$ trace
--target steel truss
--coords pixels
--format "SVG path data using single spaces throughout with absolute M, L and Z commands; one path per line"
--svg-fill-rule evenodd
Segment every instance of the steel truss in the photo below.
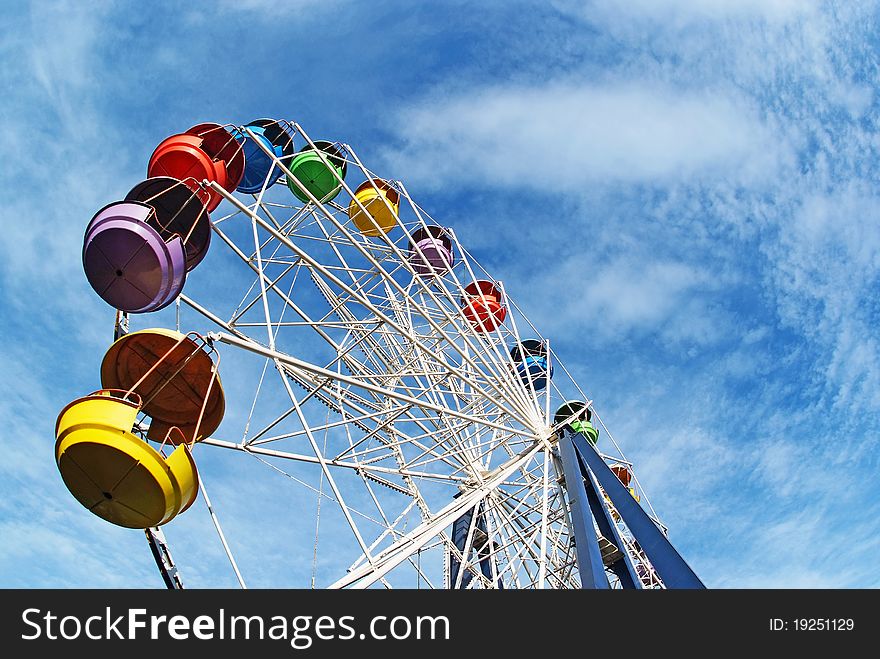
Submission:
M 552 426 L 551 408 L 574 396 L 590 401 L 538 331 L 499 283 L 509 315 L 493 330 L 468 321 L 461 312 L 465 287 L 479 280 L 493 280 L 446 226 L 456 257 L 451 269 L 426 275 L 427 256 L 411 243 L 415 231 L 440 224 L 414 201 L 402 181 L 389 181 L 401 198 L 397 209 L 384 202 L 399 222 L 391 232 L 369 237 L 357 230 L 348 215 L 349 203 L 368 213 L 351 186 L 378 178 L 347 143 L 335 145 L 348 166 L 344 179 L 334 168 L 344 202 L 319 200 L 299 183 L 309 202 L 300 204 L 281 183 L 251 196 L 231 194 L 213 182 L 203 182 L 227 201 L 228 214 L 212 220 L 216 249 L 225 251 L 222 290 L 181 296 L 178 316 L 219 348 L 247 356 L 249 367 L 221 374 L 228 389 L 251 391 L 248 400 L 229 401 L 239 410 L 250 409 L 239 433 L 221 429 L 195 452 L 220 449 L 261 463 L 286 477 L 284 487 L 303 487 L 317 495 L 315 509 L 267 524 L 295 524 L 315 540 L 311 552 L 291 551 L 290 561 L 312 562 L 311 585 L 332 587 L 573 588 L 592 585 L 669 587 L 669 578 L 629 523 L 637 516 L 591 462 L 588 468 L 569 438 L 558 444 L 562 428 Z M 556 373 L 546 390 L 519 376 L 509 349 L 526 339 L 543 340 Z M 609 455 L 590 454 L 600 462 L 627 461 L 605 427 Z M 241 586 L 245 583 L 234 557 L 235 537 L 224 538 L 217 521 L 217 529 Z M 661 528 L 646 499 L 636 506 L 655 529 Z M 316 145 L 297 123 L 288 128 L 301 145 Z M 293 178 L 287 162 L 266 150 L 287 181 Z M 338 523 L 322 536 L 321 517 L 329 515 L 328 502 Z

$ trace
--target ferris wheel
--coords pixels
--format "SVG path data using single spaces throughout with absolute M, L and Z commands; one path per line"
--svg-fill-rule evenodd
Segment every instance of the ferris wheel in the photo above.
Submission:
M 703 587 L 673 546 L 622 451 L 551 345 L 520 309 L 501 280 L 488 273 L 444 221 L 435 219 L 414 200 L 405 182 L 369 169 L 351 144 L 312 137 L 294 121 L 261 119 L 242 125 L 203 123 L 160 141 L 149 160 L 145 179 L 96 213 L 86 228 L 83 246 L 84 271 L 95 292 L 116 311 L 114 341 L 100 361 L 100 388 L 67 405 L 57 419 L 55 456 L 62 478 L 73 496 L 92 513 L 118 526 L 143 530 L 167 587 L 183 587 L 188 565 L 175 563 L 174 527 L 202 502 L 236 581 L 245 588 L 249 580 L 239 548 L 259 552 L 259 543 L 243 543 L 227 532 L 222 505 L 213 505 L 207 491 L 245 465 L 263 473 L 259 495 L 241 492 L 249 515 L 262 522 L 265 534 L 292 528 L 299 542 L 286 555 L 268 551 L 256 561 L 310 564 L 311 570 L 291 570 L 297 587 L 510 588 Z M 218 474 L 197 466 L 209 457 Z M 173 329 L 153 321 L 173 319 Z

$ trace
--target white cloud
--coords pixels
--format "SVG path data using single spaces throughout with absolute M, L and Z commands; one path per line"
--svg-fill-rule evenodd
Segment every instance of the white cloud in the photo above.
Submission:
M 325 16 L 327 12 L 337 9 L 341 5 L 347 4 L 348 0 L 289 0 L 281 3 L 270 0 L 219 0 L 218 5 L 219 9 L 226 12 L 233 12 L 266 21 L 276 21 L 293 17 L 302 20 Z M 197 17 L 203 21 L 207 17 L 201 12 L 192 14 L 193 21 Z M 311 12 L 308 16 L 305 12 Z
M 580 2 L 567 2 L 563 0 L 552 3 L 559 9 L 597 21 L 620 20 L 650 20 L 680 28 L 698 21 L 715 21 L 732 18 L 737 19 L 759 18 L 772 22 L 784 22 L 813 11 L 816 3 L 812 0 L 593 0 L 585 4 Z
M 629 455 L 676 543 L 716 585 L 843 586 L 876 582 L 863 557 L 876 551 L 876 540 L 847 544 L 853 536 L 876 539 L 876 496 L 863 480 L 877 464 L 873 412 L 880 406 L 880 350 L 874 337 L 880 245 L 873 181 L 877 148 L 871 76 L 877 61 L 846 4 L 836 9 L 838 24 L 806 2 L 640 0 L 592 3 L 582 17 L 595 31 L 579 26 L 527 54 L 535 68 L 559 63 L 548 51 L 572 58 L 540 80 L 516 72 L 490 40 L 481 44 L 487 75 L 475 80 L 474 67 L 452 82 L 438 74 L 434 91 L 417 86 L 399 97 L 391 135 L 403 143 L 386 153 L 395 175 L 425 187 L 482 189 L 483 196 L 452 210 L 462 216 L 474 212 L 480 231 L 504 217 L 504 236 L 520 239 L 513 251 L 530 271 L 497 250 L 498 274 L 544 332 L 576 343 L 580 352 L 563 358 L 597 394 L 600 410 Z M 53 415 L 95 371 L 105 341 L 95 317 L 112 317 L 83 282 L 77 247 L 86 221 L 112 190 L 142 173 L 142 158 L 129 155 L 121 117 L 109 117 L 97 90 L 145 79 L 149 99 L 173 97 L 165 83 L 116 72 L 103 55 L 102 16 L 71 3 L 53 12 L 35 12 L 29 29 L 0 47 L 23 66 L 8 69 L 7 128 L 0 137 L 3 152 L 17 156 L 15 182 L 2 209 L 5 305 L 34 326 L 25 343 L 5 351 L 6 383 L 0 403 L 13 440 L 4 444 L 7 490 L 50 493 L 51 505 L 4 512 L 2 536 L 23 539 L 0 554 L 8 585 L 158 583 L 141 539 L 90 518 L 63 490 L 49 452 Z M 289 528 L 263 539 L 253 506 L 274 493 L 275 477 L 204 452 L 198 454 L 229 537 L 262 586 L 295 576 L 257 563 L 263 550 L 288 561 L 294 550 L 307 559 L 291 569 L 308 573 L 312 535 Z M 191 584 L 216 584 L 222 556 L 201 503 L 168 531 Z M 229 383 L 226 432 L 235 437 L 250 404 L 248 386 Z M 187 287 L 224 289 L 229 265 L 215 252 Z M 511 205 L 545 196 L 571 200 L 536 217 L 510 212 Z M 257 20 L 263 4 L 255 0 L 226 6 L 248 20 Z M 124 547 L 125 561 L 102 568 L 104 546 Z M 701 350 L 705 364 L 696 365 L 664 346 Z M 181 55 L 175 42 L 152 60 L 168 67 Z M 407 67 L 382 53 L 374 58 L 384 71 Z M 746 297 L 727 305 L 726 299 L 744 280 Z M 284 83 L 284 71 L 266 66 L 265 78 Z M 615 41 L 614 47 L 594 55 L 593 40 Z M 483 252 L 496 247 L 498 232 L 487 230 Z M 338 123 L 342 106 L 355 106 L 348 96 L 326 120 Z M 363 47 L 354 31 L 345 37 L 354 52 Z M 223 369 L 235 370 L 237 360 L 225 357 Z M 318 562 L 343 560 L 327 551 Z M 351 91 L 344 74 L 337 87 Z
M 393 169 L 425 185 L 451 183 L 477 186 L 502 185 L 527 191 L 537 190 L 550 194 L 567 193 L 601 181 L 652 182 L 721 177 L 750 181 L 772 175 L 788 151 L 747 104 L 734 97 L 671 87 L 644 80 L 607 84 L 567 80 L 529 86 L 496 86 L 426 99 L 414 106 L 401 109 L 394 123 L 403 134 L 403 147 L 384 154 Z
M 586 282 L 581 290 L 583 303 L 616 329 L 629 326 L 657 327 L 672 314 L 678 304 L 692 291 L 705 283 L 705 276 L 693 268 L 680 263 L 659 261 L 646 263 L 637 263 L 623 259 L 616 259 L 602 268 Z
M 592 349 L 607 348 L 619 349 L 622 341 L 649 338 L 654 348 L 674 351 L 706 348 L 725 338 L 732 323 L 722 294 L 727 276 L 718 265 L 684 262 L 636 246 L 588 256 L 578 250 L 568 257 L 551 260 L 540 269 L 535 269 L 531 261 L 525 261 L 523 271 L 506 278 L 505 285 L 512 291 L 532 290 L 539 293 L 529 298 L 526 313 L 532 319 L 539 319 L 539 330 L 547 336 L 564 339 L 587 331 Z
M 706 429 L 698 426 L 662 426 L 651 429 L 645 428 L 641 438 L 643 444 L 633 452 L 640 454 L 637 473 L 648 491 L 665 490 L 678 493 L 675 498 L 680 507 L 692 505 L 690 499 L 705 500 L 713 498 L 713 488 L 726 480 L 737 458 L 734 448 L 725 437 L 710 434 Z
M 870 563 L 859 558 L 863 550 L 876 550 L 876 541 L 871 540 L 876 534 L 876 522 L 860 523 L 853 527 L 840 526 L 834 523 L 835 514 L 823 505 L 819 504 L 780 515 L 769 505 L 752 511 L 751 524 L 747 518 L 742 519 L 742 550 L 739 574 L 736 581 L 719 566 L 720 586 L 746 588 L 873 588 L 877 586 L 876 571 Z M 867 538 L 866 547 L 852 541 L 854 537 Z
M 851 184 L 830 194 L 807 196 L 791 217 L 781 224 L 779 242 L 765 244 L 764 249 L 774 267 L 768 274 L 766 284 L 770 293 L 775 296 L 781 317 L 786 323 L 807 335 L 823 349 L 818 366 L 831 389 L 833 403 L 843 409 L 877 409 L 880 404 L 880 351 L 872 329 L 876 312 L 876 282 L 880 272 L 880 237 L 876 230 L 878 218 L 877 198 L 859 184 Z
M 14 163 L 14 173 L 0 181 L 5 200 L 0 210 L 0 246 L 5 256 L 0 266 L 0 277 L 12 293 L 5 302 L 18 312 L 40 306 L 53 308 L 52 320 L 65 315 L 69 329 L 86 328 L 105 307 L 87 285 L 81 266 L 81 246 L 85 227 L 94 212 L 127 191 L 143 170 L 138 163 L 136 174 L 132 171 L 129 147 L 107 117 L 98 84 L 103 26 L 114 7 L 110 2 L 93 8 L 71 2 L 55 4 L 50 11 L 38 3 L 31 6 L 28 16 L 22 18 L 22 28 L 2 45 L 4 57 L 11 61 L 14 52 L 19 65 L 3 68 L 0 81 L 17 92 L 9 97 L 3 107 L 7 130 L 0 132 L 0 148 L 7 162 Z

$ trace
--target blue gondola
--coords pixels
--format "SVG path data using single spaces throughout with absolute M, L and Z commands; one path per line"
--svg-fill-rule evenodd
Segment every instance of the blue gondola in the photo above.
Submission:
M 527 385 L 531 382 L 536 392 L 546 388 L 549 379 L 553 377 L 553 369 L 552 364 L 548 365 L 546 345 L 541 341 L 531 339 L 524 341 L 514 346 L 510 352 L 518 375 L 523 383 Z
M 265 183 L 267 188 L 277 182 L 284 172 L 277 166 L 273 169 L 274 161 L 264 149 L 269 149 L 279 160 L 294 154 L 293 137 L 290 131 L 272 119 L 258 119 L 244 126 L 255 136 L 253 137 L 243 132 L 236 132 L 236 139 L 242 142 L 246 165 L 242 180 L 236 189 L 240 192 L 250 194 L 259 193 Z M 271 171 L 271 177 L 266 181 Z

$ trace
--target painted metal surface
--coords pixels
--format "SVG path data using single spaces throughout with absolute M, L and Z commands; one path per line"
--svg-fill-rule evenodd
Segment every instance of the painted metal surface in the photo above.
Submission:
M 233 133 L 233 128 L 210 122 L 204 122 L 187 129 L 186 134 L 196 136 L 202 140 L 201 149 L 216 163 L 222 164 L 225 174 L 225 183 L 220 184 L 230 192 L 235 190 L 241 181 L 246 166 L 244 153 L 240 144 Z
M 600 490 L 595 478 L 587 468 L 586 470 L 581 462 L 581 472 L 583 476 L 589 504 L 600 536 L 605 538 L 612 543 L 619 550 L 619 558 L 609 564 L 605 562 L 618 578 L 622 588 L 627 589 L 642 588 L 642 583 L 638 577 L 631 557 L 626 547 L 626 542 L 616 524 L 608 507 L 605 503 L 605 498 L 600 495 Z
M 344 179 L 346 170 L 346 162 L 340 157 L 339 152 L 331 142 L 319 140 L 314 142 L 315 148 L 307 144 L 292 160 L 289 167 L 294 179 L 288 178 L 287 184 L 292 193 L 301 201 L 305 203 L 310 202 L 310 197 L 301 189 L 304 188 L 321 203 L 332 200 L 338 195 L 342 188 L 340 180 Z
M 454 263 L 454 255 L 451 238 L 446 230 L 438 226 L 429 225 L 412 232 L 409 250 L 410 255 L 409 260 L 416 273 L 421 275 L 442 274 L 451 268 Z
M 130 399 L 119 398 L 105 389 L 73 402 L 63 409 L 56 422 L 56 462 L 64 483 L 76 499 L 94 514 L 114 524 L 129 528 L 145 528 L 165 524 L 192 504 L 198 494 L 198 478 L 195 464 L 186 445 L 179 445 L 167 459 L 155 449 L 132 433 L 139 406 Z
M 494 545 L 487 532 L 485 517 L 482 512 L 483 504 L 482 502 L 475 507 L 467 511 L 453 523 L 452 532 L 452 541 L 465 559 L 470 562 L 470 554 L 476 553 L 481 574 L 499 589 L 504 589 L 503 579 L 493 580 L 493 575 L 491 555 Z M 450 559 L 450 587 L 466 589 L 473 580 L 474 574 L 469 570 L 464 571 L 459 579 L 462 563 L 455 554 L 451 552 Z M 467 544 L 469 535 L 472 541 Z M 473 533 L 470 532 L 473 524 Z M 476 520 L 473 519 L 476 512 Z
M 263 189 L 275 184 L 283 174 L 281 168 L 276 166 L 271 154 L 280 159 L 285 156 L 283 146 L 275 145 L 266 135 L 264 127 L 256 125 L 248 125 L 246 127 L 254 136 L 240 131 L 235 132 L 236 139 L 241 142 L 246 164 L 242 178 L 236 190 L 246 194 L 257 194 Z
M 156 211 L 144 220 L 159 233 L 163 240 L 170 241 L 176 236 L 181 238 L 186 255 L 186 271 L 191 271 L 204 259 L 210 245 L 212 231 L 207 204 L 209 197 L 203 190 L 200 194 L 189 185 L 177 179 L 169 177 L 154 177 L 145 180 L 135 185 L 126 195 L 125 200 L 143 203 L 152 207 Z
M 478 332 L 492 332 L 505 321 L 507 310 L 503 304 L 501 291 L 494 282 L 486 280 L 479 280 L 466 286 L 464 290 L 465 294 L 462 299 L 462 313 Z
M 251 121 L 246 125 L 249 127 L 257 127 L 261 128 L 265 137 L 276 147 L 281 148 L 281 157 L 288 159 L 294 155 L 295 151 L 295 132 L 291 123 L 287 121 L 268 118 L 262 118 Z
M 570 520 L 573 529 L 577 561 L 582 587 L 586 589 L 606 589 L 610 588 L 593 523 L 593 515 L 589 504 L 580 462 L 571 440 L 564 436 L 557 445 L 565 476 L 565 488 L 568 496 Z
M 584 464 L 595 476 L 599 484 L 609 497 L 628 528 L 650 561 L 666 588 L 698 589 L 705 588 L 704 584 L 646 512 L 633 497 L 598 453 L 583 435 L 565 429 L 563 438 L 570 437 L 571 444 Z
M 130 333 L 115 341 L 105 355 L 101 365 L 101 379 L 103 387 L 135 391 L 143 400 L 143 411 L 152 418 L 148 438 L 162 443 L 172 426 L 178 428 L 181 435 L 172 434 L 169 441 L 173 443 L 197 441 L 213 432 L 219 427 L 225 412 L 225 399 L 223 388 L 211 357 L 191 338 L 173 330 L 154 328 Z M 199 420 L 204 407 L 204 416 Z
M 583 432 L 588 438 L 591 443 L 595 445 L 598 440 L 598 430 L 591 424 L 592 412 L 584 401 L 568 401 L 559 407 L 554 414 L 553 423 L 557 425 L 567 421 L 569 426 L 576 432 Z
M 388 233 L 398 224 L 398 216 L 400 194 L 387 182 L 380 179 L 373 179 L 363 182 L 355 191 L 355 197 L 348 206 L 348 216 L 362 234 L 373 237 Z M 367 211 L 361 210 L 361 206 Z
M 144 313 L 161 309 L 171 303 L 183 289 L 186 276 L 186 257 L 183 243 L 179 236 L 172 236 L 166 241 L 150 224 L 153 208 L 146 204 L 128 201 L 109 204 L 96 214 L 87 227 L 84 239 L 82 258 L 84 271 L 91 286 L 102 299 L 113 307 L 131 313 Z
M 155 149 L 149 160 L 147 168 L 147 178 L 166 176 L 184 181 L 191 180 L 199 184 L 204 180 L 213 181 L 225 188 L 228 184 L 228 177 L 225 162 L 215 160 L 202 149 L 203 141 L 199 136 L 186 134 L 175 134 L 162 141 Z M 209 211 L 215 210 L 222 201 L 222 196 L 211 191 L 207 206 Z

